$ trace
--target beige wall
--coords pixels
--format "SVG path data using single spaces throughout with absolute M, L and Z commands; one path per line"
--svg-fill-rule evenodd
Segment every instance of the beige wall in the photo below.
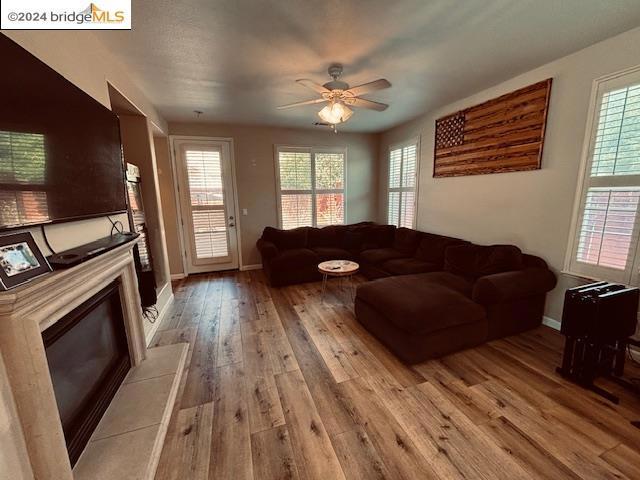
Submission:
M 340 133 L 336 134 L 327 130 L 314 130 L 209 124 L 192 124 L 170 123 L 169 130 L 170 135 L 185 135 L 233 138 L 239 208 L 238 217 L 240 224 L 242 264 L 246 266 L 261 263 L 255 244 L 265 226 L 277 226 L 276 187 L 274 161 L 274 145 L 347 146 L 347 222 L 355 222 L 363 220 L 376 220 L 378 211 L 377 198 L 378 173 L 377 156 L 378 139 L 376 135 L 366 134 Z M 165 222 L 167 231 L 168 243 L 177 242 L 177 221 L 172 217 L 176 211 L 165 210 Z M 180 273 L 182 269 L 177 270 L 179 261 L 170 251 L 171 274 Z M 248 209 L 248 215 L 242 216 L 242 209 Z
M 168 139 L 165 137 L 155 137 L 154 141 L 158 174 L 158 178 L 162 208 L 165 223 L 166 243 L 169 260 L 170 270 L 172 274 L 181 274 L 183 269 L 179 239 L 178 240 L 176 204 L 174 193 L 174 185 Z
M 461 237 L 479 243 L 512 243 L 521 247 L 523 251 L 543 257 L 558 274 L 563 268 L 578 178 L 578 173 L 593 80 L 607 74 L 640 64 L 640 29 L 635 29 L 548 64 L 472 96 L 428 113 L 421 117 L 384 133 L 380 143 L 380 218 L 386 218 L 386 185 L 387 153 L 390 145 L 419 135 L 421 139 L 420 184 L 417 229 Z M 535 171 L 436 179 L 432 177 L 434 126 L 435 119 L 549 77 L 553 77 L 553 83 L 541 171 Z M 584 281 L 561 274 L 559 284 L 548 298 L 546 313 L 549 317 L 560 320 L 564 289 Z
M 156 283 L 159 291 L 169 280 L 169 270 L 164 238 L 165 232 L 160 201 L 159 185 L 156 179 L 157 175 L 155 152 L 155 142 L 151 134 L 151 129 L 146 118 L 142 116 L 126 115 L 119 115 L 123 150 L 125 161 L 133 164 L 139 167 L 141 178 L 141 191 L 146 222 L 153 261 L 153 266 Z

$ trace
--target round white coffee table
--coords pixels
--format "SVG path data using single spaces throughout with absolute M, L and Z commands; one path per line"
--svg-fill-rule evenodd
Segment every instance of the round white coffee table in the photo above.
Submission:
M 323 276 L 321 299 L 323 302 L 328 277 L 345 277 L 348 279 L 351 293 L 351 298 L 353 301 L 354 295 L 354 288 L 352 276 L 359 271 L 359 264 L 355 262 L 346 260 L 331 260 L 323 262 L 318 265 L 318 270 Z

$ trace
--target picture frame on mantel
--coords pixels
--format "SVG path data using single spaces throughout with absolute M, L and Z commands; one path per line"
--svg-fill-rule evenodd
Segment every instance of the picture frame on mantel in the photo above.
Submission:
M 47 260 L 38 247 L 33 237 L 30 232 L 20 232 L 0 235 L 0 291 L 6 291 L 24 284 L 44 274 L 52 272 L 52 269 Z
M 449 177 L 536 170 L 541 169 L 543 148 L 552 81 L 552 77 L 493 99 L 437 119 L 435 125 L 433 177 Z

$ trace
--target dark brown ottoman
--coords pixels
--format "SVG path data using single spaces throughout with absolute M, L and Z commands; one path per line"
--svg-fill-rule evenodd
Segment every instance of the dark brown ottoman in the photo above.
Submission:
M 418 363 L 424 360 L 481 344 L 487 339 L 488 325 L 484 308 L 470 299 L 471 284 L 460 277 L 442 272 L 383 278 L 360 285 L 357 290 L 355 305 L 355 311 L 358 321 L 396 355 L 407 363 Z

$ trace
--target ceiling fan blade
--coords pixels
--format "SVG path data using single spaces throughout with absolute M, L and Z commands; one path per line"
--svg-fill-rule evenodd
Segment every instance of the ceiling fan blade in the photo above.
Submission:
M 369 100 L 360 98 L 354 98 L 344 102 L 349 105 L 355 107 L 369 109 L 379 111 L 383 111 L 387 109 L 388 105 L 386 104 Z
M 370 92 L 379 90 L 391 87 L 391 83 L 385 79 L 379 79 L 374 81 L 350 88 L 346 92 L 350 93 L 354 96 L 359 96 Z
M 294 103 L 280 106 L 275 107 L 280 110 L 299 106 L 315 104 L 327 102 L 327 100 L 323 98 L 319 98 L 317 99 L 313 99 Z
M 330 91 L 330 90 L 323 86 L 309 79 L 297 79 L 296 82 L 319 93 L 326 93 Z

